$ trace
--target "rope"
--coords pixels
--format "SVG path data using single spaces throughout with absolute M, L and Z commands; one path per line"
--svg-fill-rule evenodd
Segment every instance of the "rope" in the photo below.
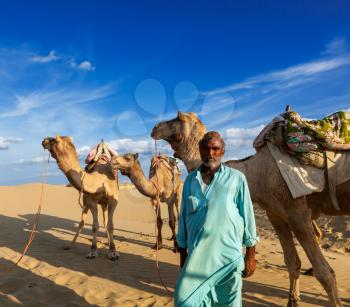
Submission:
M 29 248 L 35 237 L 37 229 L 37 227 L 39 223 L 40 215 L 42 207 L 43 196 L 46 188 L 46 179 L 48 171 L 49 165 L 49 161 L 50 157 L 49 155 L 47 162 L 47 166 L 45 170 L 44 165 L 43 163 L 43 168 L 41 177 L 42 181 L 41 186 L 41 191 L 39 200 L 38 207 L 34 223 L 28 240 L 23 250 L 21 255 L 18 260 L 3 271 L 2 271 L 0 275 L 4 276 L 11 272 L 15 267 L 17 267 L 20 262 L 26 254 L 29 249 Z
M 85 207 L 82 203 L 81 200 L 81 196 L 83 192 L 84 187 L 83 185 L 83 181 L 85 177 L 86 173 L 87 172 L 83 171 L 83 174 L 81 178 L 81 187 L 79 192 L 79 196 L 78 200 L 79 204 L 82 209 L 85 209 Z

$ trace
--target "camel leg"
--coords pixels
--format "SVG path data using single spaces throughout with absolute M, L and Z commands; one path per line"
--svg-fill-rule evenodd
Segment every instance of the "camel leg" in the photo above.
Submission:
M 162 249 L 162 234 L 161 234 L 163 222 L 161 216 L 161 209 L 159 200 L 155 198 L 151 198 L 151 202 L 154 209 L 156 213 L 157 219 L 157 241 L 154 246 L 153 249 Z
M 322 233 L 315 220 L 312 220 L 312 224 L 313 230 L 317 240 L 318 244 L 321 244 L 322 234 Z M 314 272 L 312 266 L 311 268 L 306 270 L 303 274 L 309 276 L 314 276 Z
M 108 205 L 106 204 L 101 204 L 102 211 L 103 215 L 103 225 L 106 232 L 106 233 L 108 240 L 108 247 L 110 243 L 110 238 L 109 233 L 107 227 L 109 218 L 108 220 L 108 213 L 107 209 Z
M 108 220 L 107 227 L 109 242 L 109 249 L 108 258 L 113 261 L 117 260 L 119 257 L 119 253 L 116 251 L 116 247 L 114 241 L 114 228 L 113 217 L 115 210 L 117 206 L 118 201 L 116 200 L 114 200 L 109 204 L 108 209 Z
M 87 213 L 89 210 L 89 208 L 88 207 L 84 207 L 84 209 L 82 211 L 81 218 L 81 222 L 80 220 L 79 226 L 75 235 L 73 239 L 70 243 L 70 244 L 64 247 L 64 250 L 69 250 L 76 246 L 75 245 L 75 244 L 78 237 L 85 224 L 86 219 L 87 215 Z
M 181 189 L 178 189 L 176 193 L 175 194 L 175 200 L 174 202 L 177 216 L 176 214 L 176 217 L 178 220 L 179 216 L 179 210 L 181 203 L 181 193 L 182 193 Z
M 292 233 L 287 223 L 282 219 L 276 215 L 269 212 L 266 212 L 279 238 L 283 251 L 285 264 L 286 264 L 289 273 L 290 285 L 289 294 L 288 307 L 294 307 L 299 306 L 300 297 L 299 282 L 300 278 L 300 274 L 301 262 L 296 249 L 293 238 Z
M 335 273 L 326 260 L 321 251 L 316 238 L 311 221 L 311 217 L 304 213 L 298 214 L 295 212 L 289 219 L 289 224 L 292 230 L 305 251 L 311 264 L 312 264 L 315 276 L 324 288 L 328 295 L 331 306 L 343 306 L 340 299 L 338 292 L 336 281 Z M 300 204 L 294 203 L 295 207 Z
M 97 249 L 97 233 L 99 229 L 98 215 L 97 206 L 97 201 L 93 200 L 87 198 L 86 202 L 88 202 L 90 206 L 90 208 L 92 215 L 93 218 L 92 231 L 93 236 L 92 241 L 90 253 L 85 257 L 89 259 L 93 259 L 96 258 L 98 256 Z
M 168 207 L 169 223 L 172 233 L 172 238 L 170 239 L 174 241 L 174 247 L 173 252 L 175 253 L 179 251 L 179 249 L 176 236 L 176 229 L 175 231 L 176 225 L 175 208 L 175 197 L 174 197 L 167 203 Z

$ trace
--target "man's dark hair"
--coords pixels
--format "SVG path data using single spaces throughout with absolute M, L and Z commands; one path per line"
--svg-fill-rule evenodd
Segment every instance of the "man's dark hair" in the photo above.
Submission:
M 206 133 L 200 141 L 199 144 L 200 149 L 205 143 L 211 139 L 216 138 L 214 139 L 219 139 L 221 143 L 223 150 L 225 150 L 225 143 L 220 133 L 216 131 L 210 131 Z

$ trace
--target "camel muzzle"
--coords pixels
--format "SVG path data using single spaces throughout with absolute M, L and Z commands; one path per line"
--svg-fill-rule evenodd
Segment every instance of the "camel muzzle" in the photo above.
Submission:
M 46 138 L 42 141 L 42 145 L 44 149 L 48 149 L 50 141 Z

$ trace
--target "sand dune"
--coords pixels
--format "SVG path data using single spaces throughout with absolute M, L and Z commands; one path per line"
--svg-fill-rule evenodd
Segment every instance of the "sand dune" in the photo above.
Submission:
M 17 260 L 29 235 L 29 231 L 33 222 L 40 193 L 40 185 L 25 185 L 12 187 L 0 187 L 0 227 L 1 231 L 0 242 L 0 306 L 172 306 L 171 294 L 165 291 L 158 277 L 156 266 L 156 253 L 151 247 L 154 243 L 154 214 L 147 199 L 129 186 L 120 190 L 120 203 L 115 215 L 115 236 L 121 259 L 114 263 L 107 259 L 106 235 L 104 229 L 100 227 L 99 240 L 99 258 L 88 261 L 84 256 L 88 253 L 91 237 L 91 217 L 88 218 L 88 223 L 78 241 L 77 248 L 69 251 L 64 251 L 63 247 L 72 239 L 79 221 L 81 210 L 77 202 L 78 193 L 71 187 L 47 185 L 37 236 L 23 260 L 11 273 L 4 275 L 3 271 Z M 256 213 L 261 238 L 261 242 L 258 247 L 258 266 L 255 275 L 244 282 L 244 306 L 282 306 L 287 304 L 289 281 L 280 246 L 269 223 L 260 209 Z M 336 272 L 341 295 L 346 306 L 350 306 L 350 286 L 348 282 L 350 276 L 349 257 L 345 251 L 347 247 L 346 243 L 340 244 L 338 239 L 347 240 L 348 236 L 347 220 L 332 220 L 325 221 L 322 225 L 325 235 L 323 245 L 336 251 L 324 251 L 327 259 Z M 163 279 L 168 287 L 173 290 L 178 272 L 178 255 L 172 252 L 172 242 L 165 240 L 166 247 L 158 253 L 159 263 Z M 327 306 L 327 298 L 322 288 L 313 277 L 301 276 L 302 306 Z M 310 268 L 305 256 L 301 251 L 302 269 Z M 164 237 L 170 239 L 170 230 L 165 222 L 163 229 Z M 165 205 L 162 209 L 162 215 L 166 220 L 167 212 Z

